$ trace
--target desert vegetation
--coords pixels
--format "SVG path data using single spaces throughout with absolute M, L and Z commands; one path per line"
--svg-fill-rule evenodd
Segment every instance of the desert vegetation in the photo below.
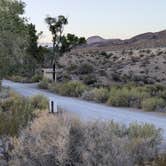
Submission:
M 165 79 L 165 54 L 166 50 L 164 46 L 163 48 L 159 48 L 137 49 L 127 49 L 115 51 L 88 51 L 90 52 L 76 51 L 76 50 L 65 54 L 64 56 L 59 59 L 58 63 L 63 67 L 63 71 L 61 74 L 63 77 L 63 74 L 68 73 L 69 78 L 74 78 L 78 80 L 82 80 L 85 76 L 90 76 L 97 79 L 91 84 L 94 86 L 98 85 L 103 86 L 111 86 L 112 84 L 119 83 L 123 84 L 130 82 L 134 82 L 141 85 L 146 84 L 154 84 L 158 83 L 165 84 L 166 80 Z M 83 65 L 83 70 L 89 70 L 84 72 L 81 71 Z M 69 68 L 72 63 L 73 68 Z
M 19 134 L 20 130 L 26 126 L 30 121 L 32 121 L 38 111 L 39 110 L 43 110 L 48 108 L 48 102 L 47 98 L 44 97 L 39 95 L 31 98 L 25 98 L 13 92 L 6 90 L 3 95 L 1 95 L 0 102 L 0 135 L 2 135 L 15 136 Z M 1 94 L 2 94 L 2 92 L 0 93 Z
M 88 46 L 86 39 L 69 33 L 64 33 L 64 28 L 68 23 L 68 18 L 62 15 L 52 17 L 48 15 L 45 21 L 52 36 L 52 48 L 41 46 L 38 42 L 43 32 L 37 32 L 36 28 L 24 14 L 25 3 L 18 0 L 0 0 L 0 166 L 84 166 L 166 166 L 166 154 L 161 154 L 160 149 L 162 141 L 162 130 L 150 124 L 144 124 L 132 123 L 127 126 L 110 121 L 83 121 L 58 107 L 58 113 L 54 114 L 48 113 L 48 99 L 41 95 L 30 97 L 25 97 L 21 96 L 7 88 L 2 87 L 1 82 L 4 78 L 17 82 L 26 83 L 30 83 L 39 82 L 39 88 L 45 89 L 63 96 L 76 97 L 82 99 L 99 103 L 103 103 L 109 106 L 139 108 L 148 112 L 161 112 L 166 113 L 166 73 L 165 69 L 166 59 L 166 48 L 160 46 L 165 46 L 165 37 L 166 31 L 141 35 L 128 40 L 119 40 L 112 41 L 114 46 L 103 46 L 98 43 L 101 47 L 95 48 Z M 53 78 L 50 80 L 43 78 L 43 68 L 53 68 Z M 156 48 L 149 48 L 154 45 Z
M 154 128 L 154 126 L 145 124 L 144 125 L 132 124 L 128 127 L 117 124 L 113 122 L 93 122 L 85 123 L 81 122 L 76 118 L 74 118 L 70 115 L 66 114 L 62 114 L 58 116 L 48 115 L 44 113 L 44 116 L 42 113 L 33 123 L 30 128 L 23 130 L 22 135 L 14 140 L 14 147 L 10 154 L 12 159 L 9 161 L 9 165 L 15 165 L 19 166 L 24 165 L 32 165 L 30 166 L 40 165 L 42 166 L 47 165 L 51 166 L 56 165 L 65 165 L 63 166 L 72 165 L 83 165 L 81 166 L 90 165 L 88 166 L 97 165 L 102 165 L 123 166 L 125 162 L 127 166 L 139 165 L 141 166 L 154 160 L 158 154 L 158 145 L 160 144 L 161 138 L 160 130 Z
M 145 111 L 153 112 L 151 111 L 160 112 L 166 112 L 166 98 L 165 96 L 166 92 L 166 88 L 165 86 L 160 84 L 152 85 L 147 85 L 141 86 L 134 83 L 132 83 L 121 85 L 116 85 L 109 87 L 100 87 L 96 88 L 89 86 L 77 81 L 71 81 L 63 83 L 53 83 L 48 80 L 45 79 L 39 83 L 39 87 L 42 88 L 50 90 L 52 92 L 65 96 L 75 97 L 79 97 L 85 100 L 92 101 L 94 101 L 98 103 L 103 103 L 107 104 L 111 106 L 120 107 L 124 107 L 141 108 Z
M 125 162 L 128 166 L 139 165 L 141 166 L 146 163 L 165 163 L 164 157 L 160 156 L 159 151 L 160 144 L 162 140 L 162 132 L 160 129 L 156 129 L 153 125 L 145 124 L 140 125 L 136 123 L 130 124 L 128 127 L 111 121 L 103 121 L 83 122 L 69 113 L 53 114 L 48 114 L 48 99 L 40 95 L 29 98 L 20 97 L 19 95 L 5 88 L 1 91 L 0 106 L 0 140 L 2 144 L 0 144 L 1 150 L 0 164 L 7 164 L 13 166 L 26 165 L 24 166 L 47 165 L 65 165 L 63 166 L 72 165 L 92 165 L 96 164 L 103 165 L 109 165 L 122 166 Z M 105 89 L 93 89 L 98 94 L 103 94 L 102 100 L 105 100 Z

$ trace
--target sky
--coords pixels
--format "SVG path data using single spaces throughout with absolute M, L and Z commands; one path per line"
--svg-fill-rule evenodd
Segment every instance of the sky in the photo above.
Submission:
M 96 35 L 100 36 L 104 38 L 117 38 L 126 39 L 131 37 L 135 35 L 147 32 L 155 32 L 166 29 L 166 0 L 23 0 L 26 4 L 25 12 L 25 16 L 29 19 L 29 21 L 36 25 L 38 32 L 42 31 L 43 34 L 39 42 L 51 42 L 51 36 L 48 30 L 48 26 L 46 24 L 44 20 L 48 15 L 54 17 L 59 15 L 63 15 L 67 17 L 69 24 L 65 28 L 65 33 L 72 33 L 81 36 L 87 37 Z

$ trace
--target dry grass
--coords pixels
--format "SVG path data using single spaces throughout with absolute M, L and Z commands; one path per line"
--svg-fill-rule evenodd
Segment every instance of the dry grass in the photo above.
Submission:
M 11 160 L 8 165 L 15 166 L 38 166 L 36 165 L 45 166 L 70 166 L 91 166 L 95 165 L 102 166 L 124 166 L 124 162 L 126 166 L 133 166 L 136 164 L 141 166 L 144 162 L 154 158 L 157 152 L 157 146 L 160 142 L 160 130 L 155 129 L 152 125 L 143 125 L 133 124 L 127 128 L 127 127 L 116 124 L 112 122 L 97 122 L 85 123 L 81 122 L 76 118 L 74 118 L 67 114 L 62 114 L 57 116 L 49 114 L 42 112 L 39 118 L 34 121 L 30 128 L 25 129 L 22 133 L 19 139 L 14 139 L 14 148 L 11 154 Z

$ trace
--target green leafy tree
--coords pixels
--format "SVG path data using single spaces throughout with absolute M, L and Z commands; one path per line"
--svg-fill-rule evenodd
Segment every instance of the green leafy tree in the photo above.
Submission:
M 51 17 L 47 17 L 45 20 L 48 25 L 49 25 L 49 29 L 52 34 L 53 48 L 53 57 L 52 61 L 54 74 L 53 75 L 53 80 L 55 80 L 55 64 L 57 63 L 57 59 L 61 56 L 63 55 L 63 53 L 70 50 L 75 46 L 86 42 L 85 38 L 79 38 L 76 36 L 72 34 L 67 34 L 67 36 L 63 35 L 64 27 L 64 26 L 68 24 L 68 22 L 67 18 L 61 15 L 56 18 Z
M 41 32 L 38 34 L 34 24 L 29 23 L 31 24 L 27 24 L 27 30 L 28 38 L 27 37 L 28 46 L 26 51 L 27 51 L 26 57 L 25 55 L 24 60 L 24 72 L 27 76 L 31 76 L 35 74 L 35 70 L 38 68 L 40 68 L 43 62 L 44 58 L 44 51 L 41 46 L 38 46 L 38 40 L 40 36 L 43 33 Z
M 20 1 L 14 0 L 0 0 L 0 76 L 1 78 L 7 74 L 16 70 L 19 70 L 19 65 L 17 65 L 22 63 L 22 57 L 26 54 L 27 40 L 26 28 L 25 23 L 26 25 L 26 19 L 22 17 L 20 17 L 24 12 L 24 5 L 25 4 Z
M 56 18 L 48 17 L 45 20 L 48 25 L 49 25 L 49 29 L 52 34 L 53 48 L 53 53 L 54 57 L 53 58 L 52 63 L 55 64 L 58 57 L 59 55 L 60 57 L 60 54 L 61 50 L 60 52 L 62 45 L 62 40 L 64 39 L 62 39 L 64 28 L 64 26 L 68 24 L 68 21 L 66 17 L 65 19 L 65 17 L 61 15 Z
M 75 47 L 86 43 L 86 39 L 84 37 L 80 37 L 80 38 L 76 36 L 73 34 L 68 33 L 67 35 L 62 37 L 62 45 L 61 50 L 60 50 L 62 54 L 68 51 L 69 51 Z
M 68 24 L 68 19 L 61 15 L 56 18 L 48 17 L 45 19 L 46 22 L 49 26 L 49 30 L 51 31 L 53 38 L 52 37 L 53 43 L 53 57 L 52 61 L 53 67 L 53 79 L 55 82 L 55 65 L 57 61 L 57 59 L 60 55 L 61 51 L 60 51 L 62 46 L 62 42 L 61 44 L 63 32 L 64 28 L 64 26 Z

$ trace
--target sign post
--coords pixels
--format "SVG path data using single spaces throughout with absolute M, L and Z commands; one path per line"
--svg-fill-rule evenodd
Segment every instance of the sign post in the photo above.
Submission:
M 52 113 L 57 113 L 58 112 L 58 108 L 57 104 L 53 99 L 49 99 L 49 112 Z

